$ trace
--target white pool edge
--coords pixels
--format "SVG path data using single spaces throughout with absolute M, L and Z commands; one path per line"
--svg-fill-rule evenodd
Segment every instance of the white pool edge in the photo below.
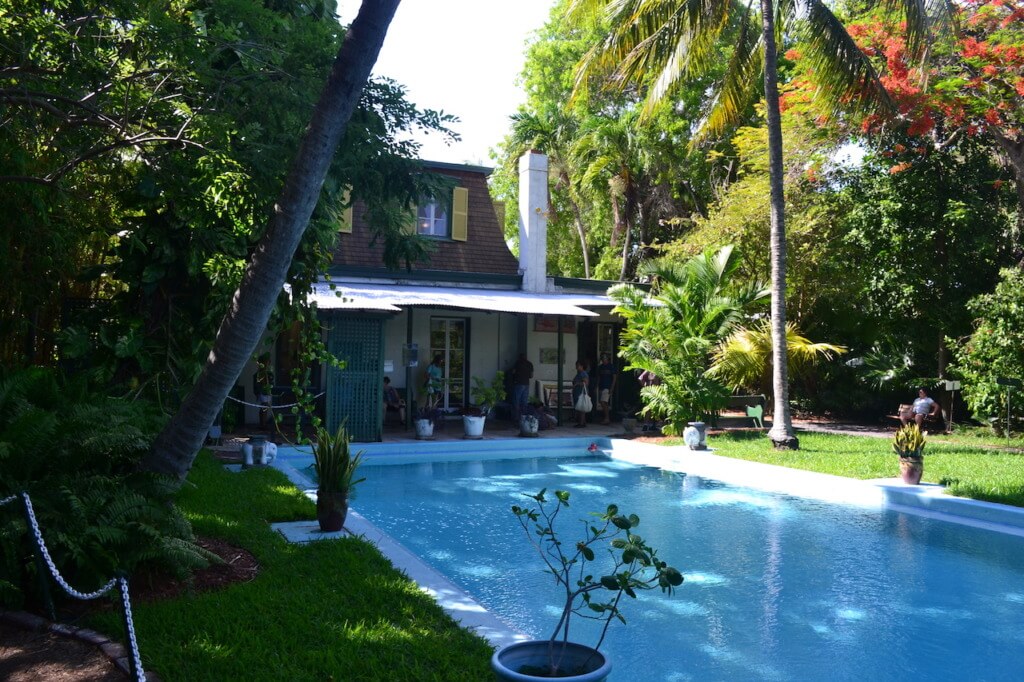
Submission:
M 897 511 L 972 527 L 1024 537 L 1024 509 L 946 495 L 941 485 L 908 486 L 896 478 L 867 481 L 714 455 L 712 451 L 695 452 L 684 446 L 666 446 L 614 439 L 600 439 L 608 445 L 601 451 L 616 460 L 674 471 L 757 489 L 837 503 Z M 374 545 L 394 566 L 416 583 L 423 592 L 431 596 L 449 616 L 496 647 L 528 639 L 483 606 L 476 599 L 356 511 L 350 508 L 346 529 Z M 302 473 L 282 458 L 274 463 L 308 498 L 316 500 L 315 485 Z M 977 517 L 986 513 L 1017 523 L 1002 523 Z M 526 450 L 515 454 L 504 452 L 502 458 L 537 456 Z

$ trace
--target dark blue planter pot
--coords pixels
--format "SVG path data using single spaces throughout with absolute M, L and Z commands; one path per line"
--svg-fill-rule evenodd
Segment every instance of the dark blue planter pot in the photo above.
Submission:
M 500 682 L 542 682 L 554 679 L 575 682 L 604 682 L 612 670 L 611 661 L 601 652 L 586 646 L 570 642 L 565 644 L 557 643 L 555 648 L 565 647 L 564 653 L 561 657 L 561 669 L 567 671 L 580 671 L 576 674 L 555 678 L 519 673 L 523 666 L 543 668 L 548 667 L 549 657 L 549 640 L 530 640 L 505 646 L 494 653 L 491 660 L 491 666 Z

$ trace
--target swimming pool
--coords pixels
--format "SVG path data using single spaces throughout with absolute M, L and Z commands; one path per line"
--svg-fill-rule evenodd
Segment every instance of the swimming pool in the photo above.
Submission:
M 839 504 L 729 485 L 699 476 L 631 464 L 603 456 L 584 456 L 578 456 L 410 463 L 372 467 L 352 507 L 454 581 L 516 629 L 536 637 L 545 637 L 556 620 L 556 592 L 509 510 L 523 492 L 560 488 L 572 491 L 571 508 L 580 518 L 613 502 L 641 518 L 640 533 L 686 576 L 686 582 L 672 598 L 653 592 L 623 607 L 629 625 L 613 624 L 605 647 L 614 660 L 616 680 L 905 680 L 1019 680 L 1024 659 L 1024 538 L 861 505 Z M 589 644 L 594 638 L 577 633 L 576 639 Z

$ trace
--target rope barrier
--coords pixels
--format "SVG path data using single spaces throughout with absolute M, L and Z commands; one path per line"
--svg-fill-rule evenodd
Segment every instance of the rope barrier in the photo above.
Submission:
M 303 403 L 296 402 L 284 405 L 257 404 L 238 399 L 231 396 L 227 396 L 227 399 L 246 406 L 264 409 L 287 409 L 293 407 L 302 405 Z M 313 396 L 312 400 L 316 400 L 325 395 L 326 391 Z
M 120 593 L 124 616 L 125 627 L 131 656 L 130 660 L 131 676 L 137 682 L 145 682 L 146 678 L 142 665 L 134 625 L 130 602 L 127 578 L 120 576 L 113 578 L 98 590 L 87 593 L 80 592 L 71 587 L 62 576 L 54 563 L 43 538 L 28 492 L 23 492 L 19 494 L 23 501 L 30 530 L 38 552 L 43 559 L 53 579 L 71 596 L 80 600 L 91 600 L 104 595 L 116 585 Z M 13 495 L 0 501 L 0 507 L 20 497 Z

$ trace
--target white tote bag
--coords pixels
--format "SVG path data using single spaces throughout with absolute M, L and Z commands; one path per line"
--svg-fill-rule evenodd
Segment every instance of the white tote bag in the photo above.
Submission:
M 580 394 L 573 408 L 577 411 L 585 413 L 591 412 L 593 408 L 593 403 L 588 393 L 585 391 Z

